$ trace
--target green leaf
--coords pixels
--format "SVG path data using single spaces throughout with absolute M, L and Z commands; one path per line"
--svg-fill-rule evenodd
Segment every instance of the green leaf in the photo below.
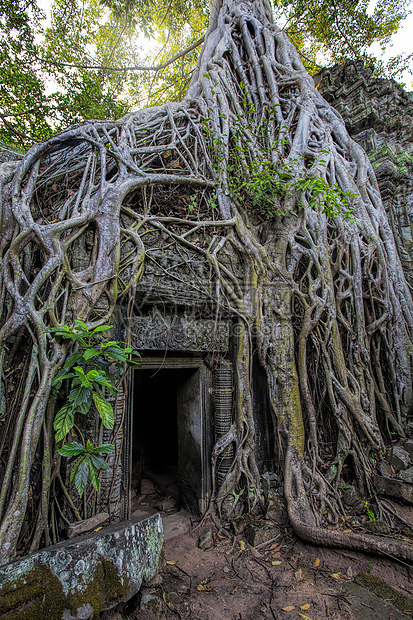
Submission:
M 127 363 L 128 361 L 128 355 L 121 348 L 117 347 L 111 347 L 105 349 L 105 354 L 113 359 Z
M 114 425 L 114 414 L 112 406 L 95 391 L 93 393 L 93 401 L 95 405 L 102 420 L 103 425 L 108 429 L 112 429 Z
M 72 442 L 63 446 L 57 451 L 60 455 L 68 457 L 82 454 L 85 450 L 84 446 L 78 442 Z
M 114 449 L 114 445 L 110 443 L 106 443 L 95 447 L 94 450 L 94 452 L 101 454 L 102 453 L 113 453 Z
M 91 335 L 95 335 L 93 334 L 104 332 L 113 328 L 113 325 L 108 325 L 110 326 L 100 326 L 94 329 L 91 333 Z
M 62 440 L 72 428 L 74 424 L 74 410 L 70 404 L 66 404 L 57 412 L 54 421 L 53 426 L 55 431 L 57 431 L 55 437 L 55 441 L 57 442 Z
M 81 329 L 81 331 L 83 331 L 87 333 L 88 335 L 90 332 L 90 331 L 87 325 L 82 321 L 78 319 L 75 320 L 76 325 L 78 325 Z
M 70 370 L 74 365 L 77 362 L 83 358 L 83 354 L 79 352 L 77 352 L 69 355 L 66 360 L 61 372 L 65 370 Z
M 101 343 L 101 347 L 103 351 L 109 347 L 118 347 L 118 342 L 116 341 L 108 341 L 104 343 Z
M 91 454 L 90 457 L 94 465 L 97 469 L 107 469 L 110 467 L 109 466 L 102 457 L 95 454 Z
M 83 357 L 86 362 L 92 358 L 97 356 L 101 354 L 101 352 L 96 349 L 92 348 L 89 348 L 91 349 L 88 349 L 84 352 Z
M 89 458 L 89 469 L 90 473 L 91 481 L 97 492 L 99 488 L 98 470 L 94 465 L 91 458 Z
M 78 492 L 79 496 L 82 497 L 85 488 L 89 477 L 89 457 L 85 456 L 79 459 L 74 466 L 70 477 L 70 481 L 74 483 Z
M 63 381 L 64 380 L 68 378 L 72 378 L 77 375 L 73 373 L 65 373 L 65 368 L 62 373 L 62 370 L 55 378 L 52 382 L 52 386 L 54 387 L 60 385 Z
M 88 386 L 89 388 L 90 383 L 84 372 L 83 368 L 79 366 L 75 366 L 74 369 L 80 380 L 83 386 L 87 388 Z
M 113 384 L 113 382 L 103 375 L 99 375 L 93 380 L 98 384 L 108 388 L 112 391 L 114 389 L 116 394 L 117 390 L 118 391 Z
M 74 409 L 78 410 L 82 409 L 82 414 L 86 406 L 87 407 L 86 414 L 89 409 L 92 403 L 91 399 L 92 397 L 92 387 L 85 387 L 80 384 L 72 388 L 68 395 L 68 399 Z

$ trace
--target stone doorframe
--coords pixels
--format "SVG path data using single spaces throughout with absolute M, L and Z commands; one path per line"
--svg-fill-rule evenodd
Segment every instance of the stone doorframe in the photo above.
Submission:
M 185 424 L 185 430 L 193 435 L 193 441 L 197 443 L 199 448 L 199 463 L 191 462 L 189 454 L 187 471 L 184 464 L 180 465 L 180 473 L 191 479 L 192 487 L 198 498 L 198 506 L 193 508 L 202 515 L 208 507 L 211 496 L 212 485 L 211 476 L 211 454 L 214 441 L 213 390 L 213 379 L 212 374 L 205 364 L 201 355 L 183 356 L 165 356 L 164 352 L 159 355 L 143 356 L 140 362 L 143 370 L 158 369 L 169 370 L 193 369 L 198 371 L 193 380 L 199 383 L 199 400 L 197 409 L 198 419 L 195 418 L 194 408 L 187 407 L 185 411 L 181 411 L 181 424 Z M 134 374 L 137 370 L 129 374 L 124 427 L 125 444 L 123 454 L 124 505 L 123 509 L 125 517 L 130 519 L 131 494 L 133 420 L 135 407 L 134 400 Z M 195 466 L 200 469 L 200 475 L 197 481 L 193 475 Z

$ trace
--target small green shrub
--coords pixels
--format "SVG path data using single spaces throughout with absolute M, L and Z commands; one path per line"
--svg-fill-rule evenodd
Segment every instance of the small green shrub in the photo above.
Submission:
M 52 386 L 57 393 L 65 380 L 71 381 L 67 401 L 56 414 L 54 421 L 55 441 L 60 443 L 74 427 L 76 413 L 86 415 L 95 406 L 103 426 L 108 429 L 112 429 L 114 425 L 114 410 L 106 398 L 105 391 L 112 396 L 118 392 L 114 375 L 108 370 L 113 363 L 119 374 L 123 373 L 126 366 L 141 367 L 131 356 L 139 356 L 139 353 L 117 341 L 102 341 L 102 335 L 114 326 L 100 326 L 91 331 L 83 321 L 77 320 L 72 326 L 64 326 L 57 328 L 50 328 L 49 331 L 57 341 L 70 340 L 75 343 L 75 351 L 67 357 L 65 363 L 54 379 Z M 113 452 L 113 444 L 103 444 L 95 447 L 88 439 L 85 444 L 72 442 L 62 446 L 57 452 L 63 456 L 70 458 L 73 464 L 70 479 L 75 485 L 80 496 L 82 496 L 90 475 L 93 486 L 98 490 L 98 471 L 108 467 L 101 455 Z

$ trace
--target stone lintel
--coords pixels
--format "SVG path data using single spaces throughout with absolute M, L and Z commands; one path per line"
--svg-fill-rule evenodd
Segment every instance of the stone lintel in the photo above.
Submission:
M 216 322 L 212 320 L 200 319 L 196 320 L 175 316 L 153 316 L 149 317 L 135 317 L 131 319 L 131 339 L 133 347 L 139 350 L 159 350 L 198 352 L 209 351 L 227 351 L 229 347 L 229 323 L 225 321 Z

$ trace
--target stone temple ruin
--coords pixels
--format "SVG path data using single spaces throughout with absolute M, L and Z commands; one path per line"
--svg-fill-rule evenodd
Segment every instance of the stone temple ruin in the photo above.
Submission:
M 175 487 L 179 504 L 191 513 L 202 515 L 207 509 L 215 489 L 223 483 L 234 459 L 233 443 L 215 455 L 214 448 L 231 430 L 234 392 L 237 316 L 223 308 L 216 314 L 211 267 L 190 248 L 173 246 L 160 229 L 145 233 L 144 240 L 146 259 L 142 276 L 135 285 L 133 305 L 118 304 L 111 320 L 114 324 L 113 336 L 116 340 L 127 341 L 140 352 L 142 369 L 129 372 L 113 402 L 116 423 L 113 431 L 104 430 L 102 441 L 114 441 L 116 449 L 109 468 L 102 472 L 95 513 L 109 513 L 111 524 L 131 519 L 134 507 L 133 499 L 142 479 L 168 479 Z M 413 94 L 406 93 L 391 80 L 375 79 L 362 63 L 349 62 L 342 66 L 325 69 L 314 77 L 316 87 L 323 96 L 343 117 L 351 137 L 366 150 L 374 167 L 384 203 L 407 278 L 413 280 L 413 134 L 412 130 Z M 253 355 L 251 385 L 256 438 L 256 460 L 260 474 L 274 484 L 281 472 L 274 471 L 274 450 L 277 440 L 267 401 L 267 379 L 257 357 Z M 143 208 L 146 202 L 179 205 L 188 203 L 185 186 L 171 184 L 146 195 L 146 188 L 141 188 L 127 196 L 124 205 Z M 87 269 L 94 240 L 85 234 L 75 243 L 72 259 L 73 270 Z M 240 290 L 244 282 L 242 253 L 235 251 L 226 258 L 220 255 L 220 261 L 235 277 Z M 89 437 L 99 437 L 98 420 L 84 420 Z M 0 154 L 0 161 L 19 159 L 22 155 L 4 150 Z M 122 250 L 126 281 L 128 244 Z M 214 458 L 216 463 L 214 472 L 210 464 Z M 199 225 L 199 238 L 205 233 Z
M 410 280 L 413 274 L 413 98 L 412 92 L 406 92 L 391 79 L 376 79 L 372 77 L 373 67 L 365 67 L 363 61 L 348 61 L 344 66 L 337 65 L 324 69 L 314 77 L 316 87 L 322 95 L 343 117 L 349 134 L 367 153 L 375 171 L 383 203 L 393 230 L 397 246 L 406 275 Z
M 231 447 L 222 456 L 217 466 L 218 481 L 211 478 L 211 455 L 214 444 L 230 429 L 233 392 L 233 323 L 231 315 L 221 315 L 217 325 L 211 309 L 210 274 L 198 256 L 189 251 L 179 254 L 163 246 L 159 234 L 147 239 L 147 255 L 150 259 L 136 289 L 135 315 L 131 323 L 131 343 L 142 355 L 142 370 L 132 371 L 124 393 L 117 396 L 117 442 L 122 448 L 122 459 L 103 475 L 101 486 L 101 510 L 110 512 L 117 521 L 131 516 L 131 495 L 142 477 L 174 471 L 179 482 L 181 505 L 200 516 L 208 506 L 213 485 L 222 481 L 232 460 Z M 409 280 L 413 278 L 412 250 L 413 244 L 413 94 L 404 92 L 393 80 L 373 78 L 371 69 L 358 62 L 350 62 L 324 70 L 314 77 L 319 92 L 342 114 L 351 137 L 365 149 L 373 164 L 386 210 L 393 229 L 405 272 Z M 273 470 L 274 433 L 268 412 L 266 379 L 255 359 L 252 380 L 255 422 L 258 434 L 258 461 L 261 474 Z M 119 305 L 116 322 L 116 338 L 126 340 L 125 307 Z M 171 190 L 170 201 L 183 199 Z M 89 250 L 79 247 L 79 260 Z M 147 416 L 138 415 L 141 411 L 149 412 Z M 241 282 L 241 258 L 238 268 Z
M 121 457 L 102 473 L 98 510 L 110 513 L 112 523 L 131 517 L 131 497 L 143 476 L 160 475 L 173 472 L 179 485 L 181 505 L 200 516 L 207 510 L 213 484 L 219 484 L 220 480 L 213 481 L 211 475 L 211 455 L 214 444 L 230 429 L 233 393 L 232 360 L 232 316 L 221 315 L 217 324 L 211 310 L 210 274 L 198 256 L 188 251 L 178 254 L 163 244 L 162 235 L 154 234 L 147 237 L 147 262 L 144 275 L 136 286 L 135 314 L 130 325 L 131 345 L 142 353 L 142 369 L 131 372 L 122 392 L 116 396 L 115 440 Z M 323 96 L 343 117 L 351 137 L 366 150 L 375 170 L 384 204 L 394 233 L 406 276 L 413 279 L 413 94 L 406 92 L 392 80 L 372 78 L 372 68 L 366 68 L 362 61 L 348 61 L 345 65 L 324 69 L 314 77 L 316 87 Z M 261 473 L 272 469 L 274 438 L 267 409 L 265 379 L 257 362 L 254 366 L 252 379 L 255 421 L 258 429 L 259 465 Z M 126 338 L 125 306 L 119 306 L 115 318 L 115 337 L 123 342 Z M 92 249 L 82 237 L 83 246 L 78 245 L 73 264 L 80 269 Z M 12 161 L 23 157 L 18 150 L 0 144 L 0 161 Z M 222 480 L 232 459 L 230 446 L 217 465 L 217 476 Z M 171 188 L 168 199 L 173 203 L 183 198 L 178 191 Z M 111 440 L 106 430 L 104 440 Z M 139 415 L 144 410 L 148 415 Z

